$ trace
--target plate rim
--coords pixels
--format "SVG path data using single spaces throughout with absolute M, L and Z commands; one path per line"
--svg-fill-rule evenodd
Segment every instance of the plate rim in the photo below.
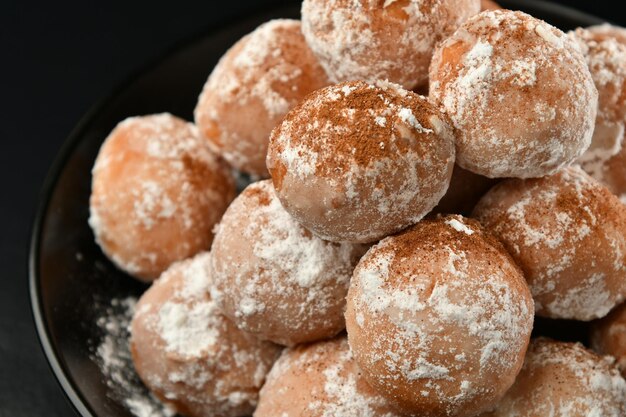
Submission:
M 56 188 L 60 175 L 70 156 L 81 140 L 85 131 L 96 116 L 146 73 L 151 71 L 180 51 L 244 19 L 251 18 L 257 14 L 282 7 L 287 7 L 291 4 L 275 0 L 271 3 L 263 6 L 253 6 L 244 13 L 239 13 L 182 38 L 129 72 L 121 81 L 115 82 L 113 88 L 94 103 L 82 115 L 63 141 L 46 173 L 38 194 L 35 212 L 31 217 L 28 248 L 28 287 L 31 317 L 34 322 L 40 347 L 43 351 L 46 361 L 70 406 L 82 417 L 98 417 L 80 390 L 78 384 L 73 379 L 65 363 L 52 342 L 48 322 L 45 316 L 40 282 L 39 265 L 41 240 L 44 222 L 53 192 Z M 293 0 L 292 5 L 298 4 Z
M 252 7 L 247 12 L 231 16 L 218 23 L 182 38 L 131 71 L 106 94 L 99 99 L 83 114 L 62 143 L 56 154 L 50 167 L 47 171 L 39 191 L 35 211 L 31 219 L 30 238 L 28 246 L 28 286 L 31 315 L 35 325 L 38 340 L 47 362 L 68 403 L 81 417 L 98 417 L 95 413 L 71 376 L 69 370 L 52 342 L 47 319 L 44 313 L 42 294 L 40 284 L 39 263 L 41 241 L 44 221 L 52 195 L 67 161 L 83 136 L 84 131 L 89 127 L 95 117 L 144 74 L 150 71 L 183 49 L 246 18 L 250 18 L 259 13 L 292 5 L 296 6 L 297 2 L 275 1 L 268 5 Z M 569 6 L 555 3 L 548 0 L 500 0 L 504 4 L 521 4 L 553 14 L 560 14 L 575 20 L 595 21 L 593 24 L 611 23 L 611 21 L 600 18 L 594 15 Z

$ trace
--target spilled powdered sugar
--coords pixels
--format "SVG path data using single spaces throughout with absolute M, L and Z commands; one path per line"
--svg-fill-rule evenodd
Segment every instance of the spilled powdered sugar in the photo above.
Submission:
M 103 334 L 99 342 L 93 349 L 92 360 L 97 364 L 108 387 L 107 396 L 123 405 L 136 417 L 172 417 L 175 413 L 158 401 L 147 389 L 140 380 L 134 369 L 130 351 L 129 341 L 130 335 L 129 327 L 135 310 L 136 299 L 132 297 L 126 298 L 113 298 L 108 303 L 96 302 L 96 308 L 101 312 L 96 322 Z

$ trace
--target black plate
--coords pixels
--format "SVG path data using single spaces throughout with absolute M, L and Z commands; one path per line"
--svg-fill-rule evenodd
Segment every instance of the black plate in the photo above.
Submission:
M 129 411 L 120 403 L 109 396 L 106 381 L 98 366 L 92 361 L 90 348 L 101 336 L 101 330 L 97 327 L 94 300 L 108 301 L 115 297 L 141 294 L 145 287 L 116 269 L 103 255 L 97 246 L 87 222 L 91 175 L 90 171 L 102 141 L 118 122 L 129 116 L 167 111 L 190 120 L 199 93 L 209 73 L 225 50 L 241 37 L 263 22 L 276 17 L 299 17 L 299 6 L 293 5 L 243 19 L 180 46 L 159 61 L 138 74 L 85 116 L 67 140 L 47 177 L 33 228 L 30 255 L 30 284 L 32 308 L 41 343 L 51 367 L 71 402 L 82 416 L 131 417 Z M 503 6 L 526 11 L 565 30 L 600 23 L 601 19 L 567 8 L 536 0 L 501 0 Z M 556 334 L 568 339 L 580 338 L 586 333 L 577 324 L 548 322 L 536 327 L 557 329 Z

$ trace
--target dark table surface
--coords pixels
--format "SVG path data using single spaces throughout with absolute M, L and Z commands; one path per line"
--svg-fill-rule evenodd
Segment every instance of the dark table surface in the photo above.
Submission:
M 4 194 L 0 204 L 0 417 L 44 416 L 51 417 L 75 415 L 66 401 L 47 364 L 40 348 L 31 316 L 27 287 L 27 250 L 31 223 L 43 179 L 64 139 L 85 112 L 131 73 L 177 43 L 222 22 L 287 1 L 254 0 L 179 2 L 23 2 L 15 0 L 4 0 L 0 13 L 0 187 Z M 609 0 L 559 0 L 559 2 L 582 9 L 626 26 L 626 13 L 618 11 L 614 2 Z

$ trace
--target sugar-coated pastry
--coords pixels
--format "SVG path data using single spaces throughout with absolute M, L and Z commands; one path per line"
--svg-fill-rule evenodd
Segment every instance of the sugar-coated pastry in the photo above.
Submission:
M 524 180 L 514 179 L 505 181 L 497 185 L 484 196 L 474 210 L 474 216 L 503 242 L 524 273 L 533 295 L 537 314 L 544 317 L 581 320 L 589 320 L 604 316 L 626 297 L 626 207 L 602 185 L 586 174 L 578 167 L 569 167 L 545 178 Z
M 605 24 L 596 25 L 586 28 L 593 33 L 597 35 L 603 36 L 610 37 L 616 40 L 622 44 L 626 46 L 626 28 L 605 23 Z
M 617 364 L 623 376 L 626 377 L 626 302 L 612 310 L 610 314 L 600 320 L 596 321 L 592 323 L 591 338 L 591 346 L 597 352 L 604 355 L 609 355 L 616 358 Z
M 209 264 L 210 253 L 202 253 L 191 259 L 175 263 L 147 290 L 138 302 L 131 326 L 131 351 L 135 368 L 143 381 L 154 394 L 180 414 L 189 417 L 241 417 L 251 415 L 257 403 L 259 391 L 273 363 L 280 353 L 280 348 L 241 331 L 221 314 L 215 303 L 209 296 L 211 281 Z
M 379 82 L 374 85 L 359 81 L 340 84 L 316 91 L 292 110 L 272 133 L 267 162 L 277 194 L 286 210 L 303 225 L 321 238 L 332 241 L 371 242 L 398 231 L 418 221 L 434 207 L 447 190 L 454 162 L 454 137 L 446 117 L 423 97 L 405 90 L 394 84 Z
M 435 45 L 454 31 L 460 24 L 480 10 L 480 0 L 320 0 L 304 0 L 302 6 L 303 33 L 309 45 L 319 59 L 332 81 L 337 82 L 361 80 L 371 82 L 386 80 L 400 84 L 408 90 L 427 82 L 428 68 Z
M 580 157 L 590 145 L 596 118 L 598 94 L 586 62 L 577 44 L 561 31 L 542 21 L 521 12 L 498 10 L 483 12 L 469 19 L 454 34 L 439 45 L 430 67 L 430 96 L 450 118 L 457 131 L 457 163 L 463 168 L 488 177 L 515 177 L 520 178 L 539 177 L 550 174 Z
M 353 357 L 344 335 L 331 340 L 286 349 L 268 374 L 267 380 L 260 393 L 259 405 L 253 417 L 401 417 L 390 406 L 384 398 L 368 385 Z
M 365 251 L 361 245 L 323 241 L 304 228 L 285 211 L 277 197 L 270 179 L 249 185 L 233 202 L 226 212 L 217 230 L 212 249 L 212 263 L 214 284 L 212 295 L 224 313 L 243 330 L 254 334 L 262 339 L 285 345 L 292 345 L 333 337 L 345 328 L 344 313 L 346 296 L 351 275 L 359 258 Z
M 474 207 L 483 195 L 498 182 L 498 180 L 485 177 L 466 170 L 455 164 L 448 190 L 433 211 L 437 213 L 470 215 Z
M 481 11 L 492 10 L 498 10 L 502 9 L 502 7 L 494 1 L 490 0 L 481 0 Z
M 469 417 L 491 409 L 513 383 L 521 367 L 533 324 L 533 300 L 522 273 L 501 244 L 475 221 L 457 215 L 424 220 L 396 235 L 384 239 L 369 250 L 356 267 L 347 298 L 346 322 L 349 342 L 355 357 L 367 381 L 402 412 L 422 417 Z
M 531 341 L 522 369 L 515 383 L 493 412 L 483 414 L 479 417 L 601 417 L 621 417 L 626 415 L 626 381 L 621 377 L 612 360 L 608 357 L 601 357 L 586 349 L 580 344 L 553 341 L 549 339 L 541 338 Z
M 169 114 L 163 114 L 129 118 L 117 125 L 104 142 L 96 160 L 93 170 L 89 223 L 102 250 L 119 268 L 144 281 L 152 281 L 173 263 L 209 249 L 213 236 L 212 230 L 235 195 L 234 183 L 228 168 L 209 148 L 194 125 Z
M 595 128 L 591 145 L 579 160 L 585 170 L 593 176 L 599 178 L 604 163 L 620 151 L 624 135 L 626 120 L 626 44 L 621 43 L 613 37 L 591 30 L 579 28 L 569 34 L 573 39 L 578 42 L 587 62 L 598 92 L 599 104 Z
M 286 113 L 308 93 L 329 84 L 326 74 L 307 45 L 301 32 L 300 21 L 281 19 L 265 23 L 239 41 L 227 52 L 214 69 L 204 87 L 195 110 L 195 120 L 202 133 L 225 159 L 234 167 L 249 174 L 267 176 L 265 160 L 269 135 L 274 126 L 278 124 Z
M 593 170 L 591 173 L 596 179 L 602 183 L 614 194 L 619 197 L 622 202 L 626 204 L 626 146 L 622 146 L 620 150 L 617 154 L 601 164 L 601 166 Z M 624 139 L 622 139 L 622 145 L 624 145 Z

